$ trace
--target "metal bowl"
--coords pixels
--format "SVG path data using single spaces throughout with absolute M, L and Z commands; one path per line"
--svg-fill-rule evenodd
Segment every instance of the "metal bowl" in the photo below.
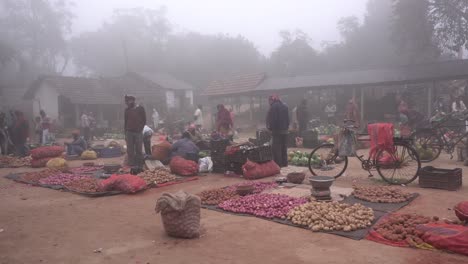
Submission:
M 310 178 L 309 176 L 309 181 L 312 186 L 314 189 L 325 190 L 330 188 L 333 183 L 335 179 L 334 177 L 324 176 L 311 176 Z

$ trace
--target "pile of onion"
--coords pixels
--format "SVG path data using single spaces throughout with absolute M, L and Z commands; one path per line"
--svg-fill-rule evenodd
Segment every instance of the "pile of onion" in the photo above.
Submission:
M 254 189 L 253 193 L 255 194 L 263 192 L 263 191 L 277 187 L 279 185 L 275 182 L 255 182 L 248 181 L 244 182 L 232 185 L 226 188 L 229 190 L 235 191 L 237 187 L 237 186 L 241 186 L 250 185 L 254 187 Z
M 209 205 L 217 205 L 220 203 L 230 199 L 237 198 L 239 197 L 236 192 L 235 190 L 230 190 L 226 188 L 219 188 L 217 189 L 205 190 L 198 194 L 201 200 L 202 204 Z
M 277 194 L 253 194 L 238 198 L 225 201 L 219 204 L 219 207 L 224 210 L 237 213 L 241 213 L 250 214 L 261 217 L 270 218 L 280 218 L 285 219 L 286 214 L 293 208 L 299 205 L 306 203 L 308 201 L 304 198 L 296 198 L 285 195 Z

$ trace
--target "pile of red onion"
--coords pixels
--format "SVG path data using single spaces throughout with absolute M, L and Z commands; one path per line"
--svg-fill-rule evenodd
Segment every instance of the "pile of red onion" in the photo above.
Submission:
M 74 174 L 81 174 L 92 173 L 102 169 L 104 167 L 102 166 L 80 166 L 82 167 L 78 167 L 70 169 L 69 171 Z
M 89 176 L 83 175 L 64 173 L 57 173 L 41 179 L 39 181 L 40 184 L 51 185 L 62 185 L 67 184 L 73 181 L 86 178 L 89 178 Z
M 241 186 L 250 185 L 254 187 L 254 189 L 253 193 L 255 194 L 263 192 L 265 190 L 274 188 L 278 186 L 279 185 L 275 182 L 256 182 L 246 181 L 248 182 L 244 182 L 229 186 L 227 189 L 231 191 L 235 191 L 237 186 Z
M 242 197 L 234 199 L 228 200 L 219 204 L 219 207 L 227 211 L 238 213 L 243 213 L 250 214 L 261 217 L 270 218 L 284 218 L 291 209 L 299 205 L 306 203 L 308 201 L 304 198 L 299 198 L 291 197 L 286 195 L 278 194 L 253 194 Z

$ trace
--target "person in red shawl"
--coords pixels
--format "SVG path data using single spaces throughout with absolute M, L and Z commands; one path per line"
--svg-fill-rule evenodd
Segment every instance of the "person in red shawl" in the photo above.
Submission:
M 269 97 L 270 108 L 267 115 L 266 125 L 268 129 L 272 132 L 272 149 L 274 161 L 281 167 L 288 167 L 287 143 L 289 124 L 289 111 L 287 106 L 280 100 L 278 96 L 273 95 Z
M 233 122 L 231 117 L 231 113 L 226 109 L 224 105 L 220 104 L 216 106 L 218 111 L 216 118 L 216 125 L 217 131 L 224 135 L 227 135 L 231 129 L 233 125 Z
M 19 111 L 16 111 L 15 114 L 16 117 L 15 122 L 13 129 L 14 132 L 12 136 L 12 140 L 15 147 L 15 154 L 20 157 L 24 157 L 27 156 L 28 148 L 27 150 L 26 143 L 29 136 L 29 127 L 28 122 L 25 118 L 23 112 Z

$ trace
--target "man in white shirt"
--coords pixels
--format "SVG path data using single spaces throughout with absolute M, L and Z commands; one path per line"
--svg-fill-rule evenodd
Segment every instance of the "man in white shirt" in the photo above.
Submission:
M 198 131 L 200 131 L 203 125 L 203 120 L 202 105 L 198 105 L 198 107 L 195 112 L 194 115 L 194 123 Z
M 151 139 L 154 132 L 148 125 L 145 125 L 143 129 L 143 143 L 146 155 L 151 155 Z
M 90 122 L 89 118 L 85 112 L 84 111 L 81 117 L 81 127 L 83 135 L 84 138 L 86 142 L 88 142 L 90 138 Z

